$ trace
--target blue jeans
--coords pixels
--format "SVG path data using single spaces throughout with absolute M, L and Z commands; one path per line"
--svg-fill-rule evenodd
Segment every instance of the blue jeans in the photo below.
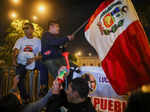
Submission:
M 29 96 L 29 93 L 26 92 L 25 83 L 27 70 L 26 70 L 25 66 L 20 64 L 20 65 L 16 67 L 16 74 L 20 76 L 20 80 L 18 84 L 18 86 L 20 93 L 22 99 L 26 99 L 29 98 L 30 95 L 31 96 L 32 92 L 32 81 L 34 73 L 32 71 L 30 74 L 30 94 Z M 40 79 L 40 83 L 39 83 L 38 82 L 38 86 L 39 88 L 39 84 L 41 85 L 46 85 L 44 86 L 48 87 L 48 71 L 44 64 L 43 65 L 41 61 L 37 61 L 36 64 L 35 70 L 36 69 L 38 69 L 40 73 L 40 78 L 37 79 Z
M 37 61 L 36 66 L 40 73 L 40 85 L 46 85 L 44 86 L 48 87 L 48 70 L 44 64 L 40 61 Z
M 24 65 L 19 64 L 16 68 L 16 75 L 19 75 L 20 82 L 19 80 L 18 86 L 20 93 L 21 98 L 25 100 L 28 98 L 29 98 L 29 94 L 27 94 L 25 86 L 25 80 L 27 71 Z

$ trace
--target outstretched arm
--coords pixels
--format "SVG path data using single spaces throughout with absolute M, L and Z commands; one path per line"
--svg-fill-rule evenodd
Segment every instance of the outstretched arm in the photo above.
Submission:
M 46 95 L 38 101 L 35 102 L 27 105 L 22 111 L 23 112 L 40 112 L 42 108 L 46 105 L 49 99 L 52 95 L 51 88 Z
M 42 37 L 42 43 L 47 43 L 49 45 L 55 45 L 53 46 L 57 45 L 55 46 L 59 45 L 63 45 L 65 42 L 73 40 L 74 36 L 73 35 L 69 35 L 66 37 L 59 37 L 57 38 L 53 37 L 47 33 L 45 33 Z

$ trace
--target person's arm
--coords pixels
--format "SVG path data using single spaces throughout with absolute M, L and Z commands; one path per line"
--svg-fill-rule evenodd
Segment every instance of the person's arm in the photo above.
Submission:
M 73 38 L 73 35 L 69 35 L 66 37 L 59 37 L 57 38 L 53 37 L 50 35 L 46 33 L 45 33 L 42 38 L 42 41 L 44 41 L 49 45 L 57 46 L 58 45 L 63 45 L 65 42 L 73 40 L 74 36 Z
M 21 48 L 21 39 L 18 39 L 15 44 L 13 48 L 12 59 L 13 62 L 11 63 L 15 66 L 17 66 L 17 57 L 19 53 L 19 49 Z
M 43 59 L 42 58 L 42 56 L 40 52 L 39 55 L 35 56 L 34 59 L 36 61 Z
M 17 57 L 19 53 L 19 49 L 16 48 L 13 50 L 12 59 L 13 62 L 11 63 L 15 66 L 17 66 Z
M 42 55 L 40 54 L 36 56 L 34 56 L 34 57 L 27 60 L 27 65 L 28 65 L 34 62 L 35 61 L 41 60 L 42 59 Z
M 58 109 L 62 106 L 64 105 L 64 98 L 65 98 L 63 93 L 65 93 L 62 87 L 58 82 L 57 79 L 53 82 L 52 91 L 53 95 L 49 100 L 47 106 L 47 112 L 56 112 L 57 110 Z
M 52 95 L 51 88 L 46 95 L 38 101 L 37 101 L 34 103 L 29 104 L 21 111 L 24 112 L 40 112 L 42 108 L 46 105 L 49 99 Z
M 57 80 L 56 79 L 53 83 L 53 85 L 52 89 L 50 89 L 46 95 L 38 101 L 34 103 L 32 103 L 28 105 L 24 108 L 22 112 L 40 112 L 41 109 L 46 105 L 48 101 L 52 102 L 51 105 L 55 104 L 54 105 L 53 108 L 51 109 L 56 109 L 54 106 L 57 106 L 57 103 L 59 99 L 59 95 L 60 91 L 61 90 L 60 85 L 59 85 Z M 58 94 L 58 98 L 57 96 Z
M 60 85 L 56 79 L 53 83 L 52 89 L 50 89 L 46 95 L 38 101 L 34 103 L 32 103 L 28 105 L 24 108 L 22 112 L 40 112 L 40 111 L 47 103 L 51 105 L 47 108 L 50 109 L 51 112 L 55 112 L 55 108 L 56 110 L 57 108 L 61 103 L 60 91 L 63 89 L 61 85 L 60 87 Z

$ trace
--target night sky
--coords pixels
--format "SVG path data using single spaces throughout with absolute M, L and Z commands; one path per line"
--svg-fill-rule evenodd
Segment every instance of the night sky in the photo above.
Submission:
M 47 24 L 50 19 L 56 19 L 60 21 L 61 25 L 61 34 L 64 35 L 70 34 L 73 32 L 83 23 L 89 18 L 98 6 L 103 0 L 21 0 L 21 3 L 17 5 L 12 4 L 11 0 L 0 0 L 0 33 L 1 31 L 0 37 L 2 38 L 7 28 L 11 21 L 11 20 L 12 19 L 8 18 L 8 14 L 11 10 L 15 10 L 18 14 L 19 18 L 32 20 L 30 18 L 34 15 L 38 16 L 38 21 L 35 23 L 37 23 L 44 28 L 46 28 Z M 84 29 L 82 29 L 76 36 L 75 40 L 69 44 L 68 45 L 68 50 L 73 53 L 79 50 L 80 50 L 86 55 L 90 52 L 94 55 L 96 55 L 96 53 L 93 49 L 84 38 Z M 132 0 L 135 7 L 140 17 L 142 17 L 142 21 L 144 21 L 144 27 L 146 30 L 149 29 L 150 19 L 149 15 L 150 13 L 150 9 L 149 7 L 150 1 L 146 0 Z M 37 10 L 35 6 L 40 2 L 44 2 L 47 6 L 47 11 L 45 15 L 38 15 L 36 11 Z

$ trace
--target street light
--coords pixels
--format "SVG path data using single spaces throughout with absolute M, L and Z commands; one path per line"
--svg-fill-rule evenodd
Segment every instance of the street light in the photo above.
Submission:
M 83 52 L 79 51 L 75 53 L 75 56 L 78 57 L 82 55 L 82 53 Z
M 21 1 L 18 0 L 12 0 L 13 3 L 17 4 Z
M 10 15 L 11 18 L 13 19 L 17 18 L 17 14 L 14 12 L 13 11 Z
M 44 13 L 46 8 L 43 4 L 40 4 L 38 8 L 38 10 L 40 13 Z
M 35 22 L 38 18 L 37 16 L 33 16 L 32 18 Z
M 88 56 L 92 56 L 92 53 L 88 53 Z

